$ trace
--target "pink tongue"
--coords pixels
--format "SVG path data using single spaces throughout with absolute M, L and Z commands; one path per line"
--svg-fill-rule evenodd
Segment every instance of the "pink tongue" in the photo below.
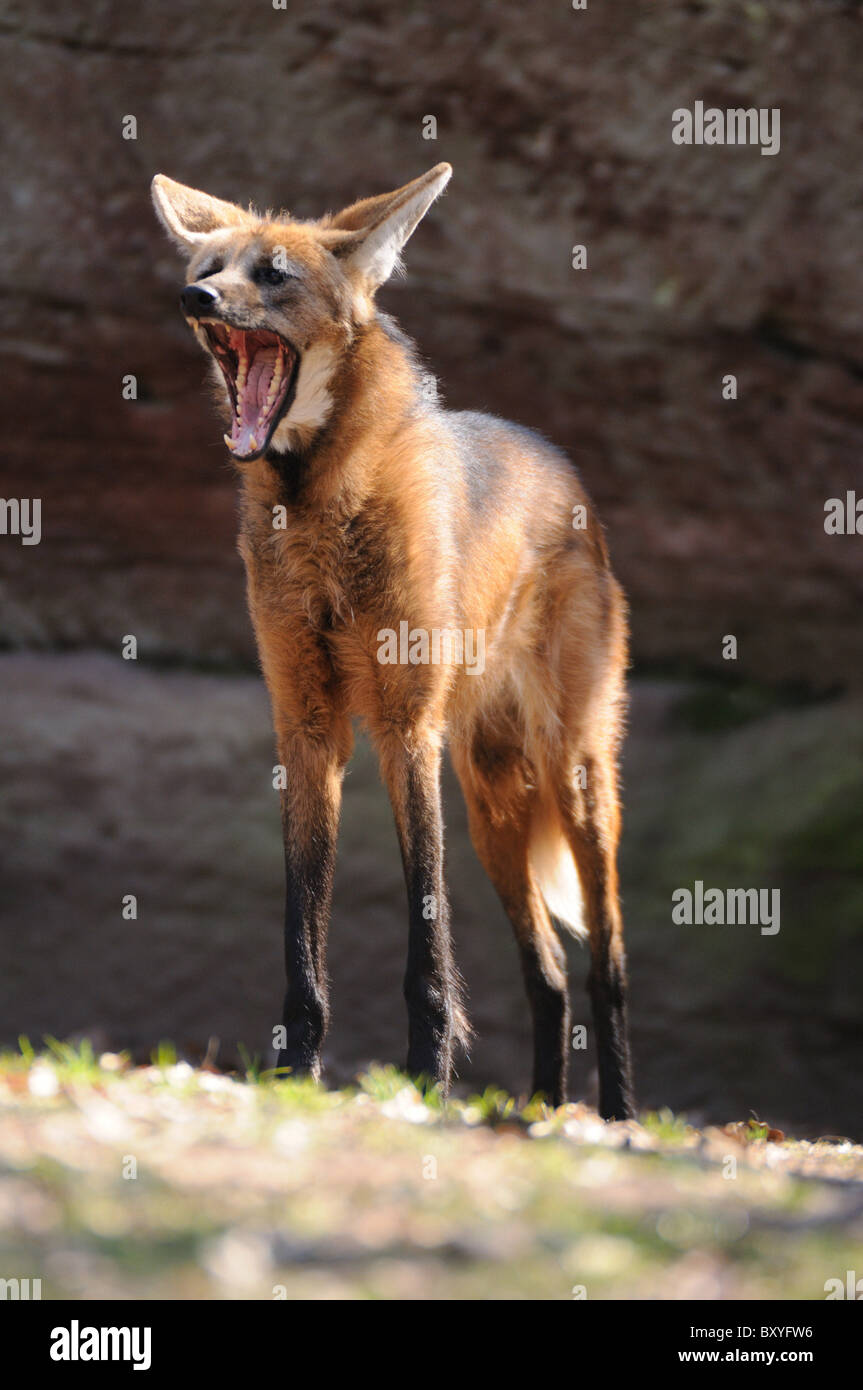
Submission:
M 231 438 L 234 452 L 242 456 L 253 452 L 263 444 L 266 432 L 265 418 L 268 413 L 266 405 L 267 395 L 277 362 L 278 348 L 259 349 L 249 364 L 247 378 L 238 403 L 239 415 L 235 417 L 232 427 Z

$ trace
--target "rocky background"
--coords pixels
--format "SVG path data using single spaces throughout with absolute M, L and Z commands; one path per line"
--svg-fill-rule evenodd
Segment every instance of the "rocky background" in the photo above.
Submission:
M 163 1034 L 185 1045 L 262 1048 L 277 1006 L 279 862 L 266 702 L 257 680 L 234 537 L 235 486 L 205 390 L 203 364 L 175 308 L 181 267 L 150 212 L 148 182 L 157 170 L 220 195 L 310 215 L 400 183 L 446 158 L 455 179 L 408 249 L 408 276 L 381 297 L 420 343 L 453 406 L 493 409 L 538 428 L 571 451 L 605 519 L 615 566 L 631 597 L 635 670 L 624 867 L 635 993 L 634 1024 L 641 1100 L 723 1117 L 753 1108 L 800 1127 L 860 1132 L 861 850 L 862 537 L 824 534 L 824 501 L 860 490 L 863 423 L 862 29 L 858 5 L 811 0 L 752 3 L 498 5 L 291 4 L 150 0 L 138 7 L 92 0 L 42 12 L 20 3 L 0 4 L 0 57 L 7 115 L 0 129 L 8 208 L 0 230 L 5 497 L 42 497 L 44 538 L 37 548 L 0 535 L 0 678 L 4 695 L 2 1035 L 102 1029 L 107 1041 L 146 1050 Z M 349 783 L 333 940 L 335 1070 L 402 1051 L 403 907 L 394 834 L 366 751 Z M 465 1082 L 525 1087 L 526 1018 L 507 926 L 475 868 L 458 802 L 450 798 L 449 845 L 458 934 L 480 1036 Z M 721 886 L 783 886 L 782 932 L 672 927 L 669 894 L 698 877 Z M 781 108 L 781 151 L 672 144 L 671 111 L 694 104 Z M 146 906 L 135 924 L 120 920 L 118 898 L 133 891 Z M 123 635 L 138 637 L 137 666 L 118 660 Z M 572 245 L 587 246 L 588 269 L 571 269 Z M 737 663 L 721 659 L 726 633 L 738 637 Z M 738 376 L 738 400 L 721 399 L 725 374 Z M 138 400 L 122 400 L 124 374 L 138 377 Z M 137 120 L 136 140 L 122 139 L 125 116 Z M 437 140 L 422 138 L 426 116 L 436 117 Z

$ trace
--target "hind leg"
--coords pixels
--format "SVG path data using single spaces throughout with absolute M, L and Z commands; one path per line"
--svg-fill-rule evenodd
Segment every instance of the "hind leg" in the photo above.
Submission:
M 620 825 L 615 769 L 608 757 L 586 760 L 586 790 L 578 794 L 569 786 L 559 789 L 558 802 L 565 834 L 575 860 L 582 888 L 591 955 L 588 989 L 591 998 L 598 1059 L 600 1113 L 604 1119 L 626 1119 L 634 1115 L 627 1019 L 627 987 L 622 918 L 619 903 L 616 859 Z
M 454 744 L 451 755 L 466 799 L 472 841 L 480 860 L 496 890 L 513 927 L 533 1021 L 534 1050 L 533 1092 L 543 1094 L 555 1107 L 566 1101 L 569 1038 L 569 1004 L 565 956 L 531 871 L 528 856 L 532 810 L 531 775 L 520 752 L 511 746 L 492 746 L 487 738 L 475 741 L 471 757 L 463 747 Z

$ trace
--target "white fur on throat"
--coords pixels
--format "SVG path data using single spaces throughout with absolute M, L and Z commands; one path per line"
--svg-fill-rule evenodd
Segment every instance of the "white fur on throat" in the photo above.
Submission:
M 273 435 L 272 444 L 278 451 L 292 448 L 295 431 L 310 431 L 321 427 L 328 419 L 333 403 L 329 390 L 336 358 L 334 350 L 327 344 L 315 344 L 302 355 L 300 364 L 294 401 Z

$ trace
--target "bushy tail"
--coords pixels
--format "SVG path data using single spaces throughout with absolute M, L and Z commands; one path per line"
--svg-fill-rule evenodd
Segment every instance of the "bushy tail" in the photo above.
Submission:
M 532 826 L 529 854 L 530 863 L 541 893 L 549 912 L 572 934 L 582 941 L 586 938 L 581 887 L 574 859 L 565 837 L 558 813 L 552 804 L 546 804 L 538 810 Z

